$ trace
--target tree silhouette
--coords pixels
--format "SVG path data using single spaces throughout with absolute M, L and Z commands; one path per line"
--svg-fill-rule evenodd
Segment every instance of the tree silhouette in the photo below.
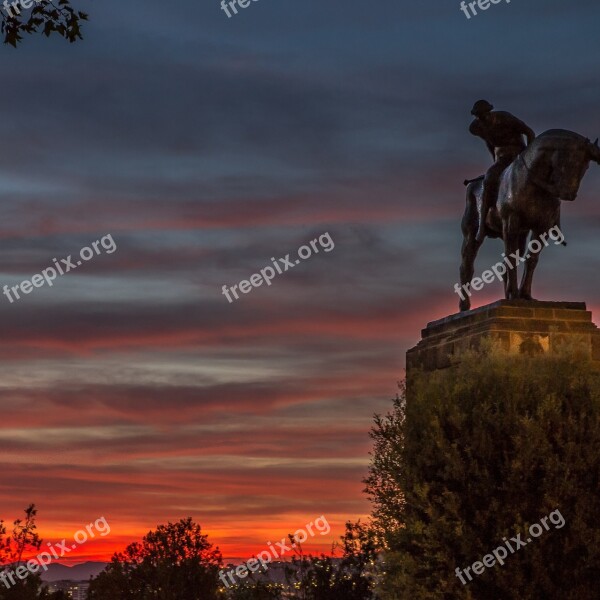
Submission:
M 600 529 L 597 518 L 600 507 L 600 373 L 589 357 L 572 348 L 556 356 L 529 357 L 493 351 L 465 353 L 454 367 L 432 373 L 411 372 L 407 390 L 395 404 L 391 416 L 376 419 L 374 432 L 375 448 L 367 490 L 375 501 L 373 516 L 387 540 L 379 590 L 382 600 L 416 600 L 484 598 L 531 600 L 596 600 L 600 563 Z M 529 529 L 557 511 L 565 518 L 562 526 L 558 518 L 524 548 L 509 554 L 504 565 L 497 563 L 462 582 L 455 570 L 473 566 L 517 533 L 527 540 Z
M 81 22 L 88 20 L 88 15 L 73 8 L 70 0 L 8 0 L 3 0 L 3 4 L 0 8 L 1 19 L 0 31 L 4 37 L 5 44 L 9 44 L 16 48 L 23 39 L 23 35 L 40 33 L 48 37 L 52 34 L 58 34 L 72 43 L 82 38 L 81 29 Z
M 36 531 L 37 527 L 35 521 L 38 512 L 33 504 L 25 509 L 25 518 L 14 520 L 12 532 L 8 537 L 4 522 L 0 519 L 0 573 L 5 572 L 14 573 L 15 569 L 23 563 L 23 555 L 33 551 L 39 550 L 42 542 Z M 4 584 L 0 583 L 0 600 L 62 600 L 62 596 L 55 593 L 50 595 L 43 586 L 39 575 L 30 572 L 23 580 L 13 575 L 14 584 L 10 583 L 10 578 L 6 577 Z
M 204 600 L 216 600 L 218 596 L 218 571 L 222 561 L 220 551 L 209 543 L 206 535 L 201 534 L 201 526 L 193 522 L 190 517 L 174 523 L 159 526 L 156 530 L 148 533 L 140 543 L 136 542 L 129 545 L 124 552 L 115 554 L 107 568 L 91 583 L 89 591 L 89 600 L 113 600 L 117 598 L 127 598 L 131 600 L 196 600 L 200 597 Z

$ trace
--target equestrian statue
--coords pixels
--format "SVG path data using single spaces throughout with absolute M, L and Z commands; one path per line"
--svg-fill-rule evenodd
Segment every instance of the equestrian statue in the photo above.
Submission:
M 478 251 L 486 237 L 503 239 L 506 255 L 524 254 L 529 239 L 539 239 L 552 228 L 559 226 L 561 201 L 573 201 L 577 196 L 581 182 L 591 160 L 600 164 L 600 149 L 597 139 L 594 143 L 577 133 L 560 129 L 551 129 L 536 137 L 532 129 L 508 112 L 493 110 L 493 106 L 485 100 L 478 100 L 470 113 L 475 117 L 469 129 L 472 134 L 483 139 L 495 162 L 486 174 L 466 182 L 466 206 L 461 226 L 463 235 L 462 258 L 460 271 L 461 285 L 468 286 L 473 278 L 475 261 Z M 519 286 L 517 279 L 517 268 L 510 268 L 504 276 L 505 298 L 532 300 L 531 289 L 533 275 L 539 259 L 539 252 L 530 252 L 525 261 L 525 269 Z M 460 311 L 470 309 L 470 298 L 467 294 L 460 302 Z

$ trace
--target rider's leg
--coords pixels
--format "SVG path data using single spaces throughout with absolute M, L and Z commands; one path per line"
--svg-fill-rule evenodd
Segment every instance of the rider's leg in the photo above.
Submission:
M 485 237 L 487 215 L 497 198 L 499 186 L 500 176 L 506 166 L 505 161 L 498 161 L 488 170 L 485 176 L 483 184 L 482 204 L 476 241 L 482 243 Z
M 482 207 L 477 236 L 477 242 L 482 243 L 485 237 L 487 216 L 490 210 L 497 202 L 501 176 L 503 172 L 511 163 L 515 156 L 508 154 L 502 154 L 498 159 L 488 170 L 485 176 L 483 184 L 482 203 Z

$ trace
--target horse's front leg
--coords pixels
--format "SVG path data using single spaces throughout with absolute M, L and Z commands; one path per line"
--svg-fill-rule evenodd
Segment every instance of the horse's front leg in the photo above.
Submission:
M 505 255 L 511 260 L 511 266 L 508 270 L 505 289 L 505 293 L 506 299 L 517 299 L 519 295 L 517 272 L 517 265 L 514 264 L 514 256 L 519 250 L 519 245 L 520 237 L 518 233 L 517 222 L 516 218 L 512 216 L 503 221 L 503 237 L 505 248 Z
M 519 295 L 522 299 L 533 300 L 531 294 L 533 275 L 538 263 L 541 250 L 544 248 L 544 244 L 540 240 L 540 232 L 536 232 L 532 234 L 530 245 L 527 246 L 527 250 L 523 249 L 523 252 L 528 252 L 524 256 L 526 257 L 524 274 L 522 278 Z

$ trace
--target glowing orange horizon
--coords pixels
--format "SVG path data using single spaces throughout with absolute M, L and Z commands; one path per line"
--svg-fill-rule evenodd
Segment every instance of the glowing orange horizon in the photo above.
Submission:
M 202 528 L 203 534 L 208 535 L 208 541 L 221 551 L 224 562 L 243 562 L 260 552 L 268 549 L 269 542 L 278 542 L 299 530 L 306 530 L 306 526 L 322 515 L 316 515 L 305 523 L 300 520 L 278 523 L 276 528 L 270 523 L 256 524 L 239 537 L 239 541 L 234 541 L 231 529 L 226 527 L 211 529 Z M 63 556 L 52 560 L 56 563 L 72 566 L 90 561 L 99 562 L 110 562 L 114 554 L 123 552 L 129 544 L 140 541 L 150 530 L 156 527 L 142 529 L 138 527 L 129 529 L 121 527 L 115 536 L 111 530 L 110 535 L 89 539 Z M 313 526 L 313 535 L 308 535 L 308 539 L 302 544 L 302 549 L 305 554 L 329 554 L 334 543 L 338 542 L 344 531 L 345 523 L 348 519 L 330 519 L 326 517 L 326 521 L 330 528 L 328 534 L 322 526 L 323 535 Z M 23 560 L 33 559 L 42 552 L 51 552 L 52 546 L 60 554 L 59 545 L 63 538 L 70 549 L 75 531 L 57 530 L 39 530 L 43 541 L 39 551 L 27 553 Z M 290 550 L 279 560 L 290 560 L 294 554 Z M 367 515 L 359 515 L 349 520 L 366 520 Z

